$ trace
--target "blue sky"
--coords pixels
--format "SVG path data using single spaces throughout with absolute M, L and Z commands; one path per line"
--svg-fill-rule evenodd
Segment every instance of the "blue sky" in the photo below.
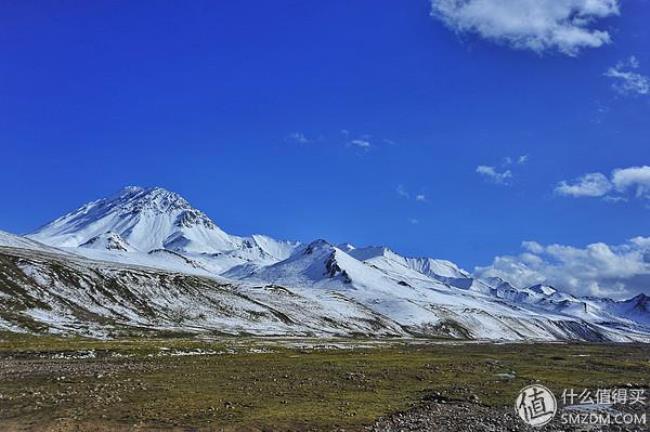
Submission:
M 0 176 L 0 229 L 23 234 L 87 201 L 113 193 L 125 185 L 162 186 L 180 193 L 227 231 L 238 234 L 261 232 L 282 238 L 307 240 L 319 237 L 358 244 L 388 244 L 401 253 L 449 258 L 468 268 L 490 264 L 495 256 L 520 255 L 523 241 L 574 246 L 581 250 L 593 242 L 622 246 L 631 238 L 649 235 L 648 173 L 624 171 L 616 181 L 612 171 L 650 165 L 650 97 L 645 86 L 650 72 L 650 1 L 597 0 L 610 11 L 571 9 L 568 25 L 561 10 L 546 14 L 547 0 L 535 11 L 548 21 L 540 33 L 525 27 L 499 28 L 520 12 L 506 10 L 479 7 L 495 0 L 329 1 L 260 2 L 5 2 L 0 18 L 0 142 L 2 153 Z M 601 173 L 599 178 L 579 179 L 589 173 Z M 463 1 L 476 9 L 461 9 Z

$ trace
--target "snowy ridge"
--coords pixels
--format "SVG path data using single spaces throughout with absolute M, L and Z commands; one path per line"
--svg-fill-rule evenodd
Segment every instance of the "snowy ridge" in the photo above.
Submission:
M 356 248 L 349 253 L 356 258 L 368 264 L 372 265 L 385 271 L 402 272 L 408 269 L 418 273 L 423 276 L 446 283 L 460 289 L 471 290 L 481 292 L 490 292 L 492 288 L 483 282 L 475 279 L 466 271 L 460 268 L 455 264 L 449 261 L 422 257 L 403 257 L 386 247 L 370 247 L 366 248 Z
M 0 230 L 0 248 L 10 248 L 30 250 L 64 254 L 65 252 L 34 240 L 5 232 Z
M 449 261 L 423 257 L 403 257 L 387 247 L 356 247 L 348 243 L 335 246 L 322 239 L 303 245 L 262 235 L 243 237 L 228 234 L 179 195 L 160 188 L 129 187 L 110 197 L 94 201 L 48 224 L 26 238 L 0 232 L 0 322 L 8 328 L 32 331 L 37 328 L 53 331 L 81 333 L 87 329 L 106 335 L 126 328 L 173 329 L 196 332 L 215 331 L 230 333 L 279 334 L 395 335 L 494 340 L 541 340 L 650 341 L 650 308 L 647 295 L 623 301 L 595 298 L 578 298 L 546 285 L 518 288 L 499 278 L 478 279 Z M 105 292 L 107 277 L 111 280 L 109 292 Z

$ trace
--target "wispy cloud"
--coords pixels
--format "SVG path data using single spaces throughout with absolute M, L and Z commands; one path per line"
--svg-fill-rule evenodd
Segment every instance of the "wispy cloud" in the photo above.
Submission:
M 347 129 L 341 129 L 328 139 L 327 135 L 321 135 L 314 137 L 308 135 L 300 131 L 295 131 L 288 134 L 285 138 L 285 142 L 297 144 L 310 144 L 318 142 L 326 142 L 330 139 L 335 142 L 340 142 L 344 143 L 346 147 L 366 152 L 376 147 L 374 142 L 395 144 L 393 142 L 387 139 L 379 140 L 380 141 L 374 140 L 372 136 L 368 134 L 358 135 L 354 135 Z
M 342 137 L 343 137 L 345 144 L 348 148 L 360 150 L 366 152 L 374 147 L 372 140 L 372 136 L 368 134 L 358 135 L 354 134 L 354 136 L 351 131 L 347 129 L 341 129 L 339 132 Z
M 573 197 L 600 197 L 604 198 L 608 201 L 627 201 L 625 194 L 631 193 L 638 198 L 650 198 L 650 166 L 638 166 L 613 170 L 609 177 L 600 172 L 588 173 L 572 181 L 561 181 L 555 188 L 555 193 L 559 195 Z
M 486 180 L 495 184 L 502 185 L 508 185 L 514 176 L 513 170 L 515 170 L 519 167 L 527 163 L 529 159 L 529 154 L 524 154 L 517 156 L 507 156 L 503 158 L 500 166 L 488 165 L 479 165 L 474 171 Z
M 495 167 L 491 166 L 483 165 L 479 165 L 476 169 L 476 173 L 482 176 L 488 180 L 496 184 L 505 185 L 512 177 L 512 173 L 510 170 L 498 171 Z
M 306 144 L 311 142 L 313 141 L 304 134 L 305 133 L 299 132 L 292 132 L 286 137 L 286 141 L 296 143 L 302 144 Z
M 412 197 L 414 201 L 422 203 L 428 203 L 428 198 L 425 193 L 421 192 L 415 194 L 411 194 L 404 185 L 400 184 L 395 188 L 397 195 L 401 197 L 410 200 Z
M 350 145 L 361 149 L 366 150 L 370 149 L 372 146 L 371 142 L 367 139 L 354 139 L 350 141 L 349 142 Z
M 426 196 L 424 193 L 412 194 L 408 191 L 404 185 L 400 184 L 395 189 L 395 191 L 399 197 L 410 202 L 415 201 L 421 203 L 427 203 L 428 201 Z M 419 224 L 420 220 L 414 217 L 411 217 L 407 219 L 410 224 L 415 225 Z M 409 205 L 412 207 L 412 204 Z
M 515 165 L 522 165 L 528 162 L 529 156 L 528 154 L 524 154 L 517 157 L 507 156 L 503 159 L 503 164 L 504 166 Z
M 397 143 L 391 139 L 379 136 L 375 136 L 367 133 L 361 134 L 354 132 L 349 129 L 343 128 L 338 131 L 339 139 L 342 139 L 343 143 L 350 149 L 356 149 L 365 152 L 379 150 L 384 147 L 397 145 Z
M 409 199 L 410 197 L 410 195 L 404 186 L 400 184 L 396 187 L 396 191 L 399 196 L 405 198 Z
M 611 42 L 610 34 L 606 31 L 594 27 L 599 20 L 619 14 L 619 0 L 438 0 L 431 0 L 432 16 L 441 20 L 450 28 L 459 33 L 473 33 L 485 39 L 504 44 L 517 49 L 525 49 L 540 53 L 556 51 L 570 56 L 576 56 L 583 48 L 596 48 Z
M 612 87 L 615 91 L 621 95 L 650 95 L 650 77 L 642 74 L 637 71 L 640 65 L 635 56 L 630 56 L 627 60 L 609 68 L 604 75 L 613 80 Z
M 602 242 L 590 244 L 583 248 L 554 244 L 546 246 L 534 241 L 522 242 L 523 251 L 520 255 L 496 257 L 490 266 L 476 268 L 476 275 L 484 277 L 497 276 L 509 281 L 519 288 L 523 288 L 539 283 L 546 283 L 568 291 L 577 295 L 602 295 L 627 298 L 648 290 L 650 283 L 650 237 L 636 237 L 620 245 L 608 245 Z

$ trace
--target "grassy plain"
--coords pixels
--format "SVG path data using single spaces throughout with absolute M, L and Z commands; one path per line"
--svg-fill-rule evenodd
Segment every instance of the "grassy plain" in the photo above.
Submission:
M 161 338 L 107 341 L 0 334 L 0 430 L 102 431 L 143 430 L 359 430 L 381 416 L 407 409 L 437 394 L 449 400 L 469 401 L 492 407 L 511 406 L 518 391 L 527 384 L 539 381 L 558 393 L 565 388 L 649 387 L 650 383 L 650 347 L 646 345 L 618 344 L 501 344 L 456 343 L 418 340 L 396 341 L 226 338 L 211 340 Z

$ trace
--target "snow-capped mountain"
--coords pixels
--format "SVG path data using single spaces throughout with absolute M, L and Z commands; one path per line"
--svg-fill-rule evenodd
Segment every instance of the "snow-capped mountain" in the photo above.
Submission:
M 218 227 L 202 212 L 193 208 L 185 199 L 174 193 L 161 188 L 127 187 L 114 196 L 91 202 L 51 222 L 27 237 L 58 247 L 78 247 L 96 237 L 109 233 L 115 233 L 139 251 L 147 252 L 151 250 L 163 248 L 182 251 L 211 253 L 232 249 L 238 246 L 240 240 L 227 234 Z
M 322 240 L 316 240 L 286 260 L 254 271 L 241 280 L 258 283 L 270 283 L 290 288 L 304 295 L 305 289 L 311 296 L 327 290 L 333 290 L 394 320 L 413 334 L 464 337 L 479 339 L 503 338 L 512 340 L 527 339 L 566 339 L 597 336 L 610 331 L 599 327 L 599 320 L 583 321 L 573 316 L 538 307 L 531 302 L 529 309 L 526 303 L 501 301 L 495 298 L 496 289 L 488 289 L 488 294 L 463 287 L 457 287 L 447 282 L 455 276 L 463 276 L 468 280 L 471 275 L 449 262 L 402 257 L 387 248 L 356 248 L 345 251 Z M 530 293 L 540 292 L 544 296 L 552 295 L 548 287 L 530 287 Z M 443 276 L 431 272 L 437 264 L 446 271 Z M 618 319 L 622 325 L 627 321 Z
M 257 235 L 241 237 L 228 234 L 216 225 L 205 213 L 192 207 L 189 202 L 179 195 L 161 188 L 146 188 L 130 186 L 125 188 L 113 196 L 91 202 L 49 223 L 26 237 L 45 244 L 61 248 L 81 248 L 80 253 L 93 258 L 110 259 L 110 255 L 95 253 L 91 251 L 134 252 L 145 254 L 155 250 L 167 250 L 187 255 L 204 262 L 205 266 L 218 273 L 244 263 L 253 262 L 268 264 L 285 259 L 300 245 L 296 242 L 279 241 L 267 236 Z M 124 257 L 116 256 L 115 260 L 124 261 Z
M 244 237 L 228 234 L 179 195 L 160 188 L 127 187 L 112 197 L 96 200 L 48 224 L 25 238 L 0 232 L 0 327 L 18 331 L 50 331 L 105 335 L 134 328 L 142 330 L 171 329 L 196 332 L 215 331 L 232 333 L 327 335 L 417 336 L 497 340 L 539 340 L 650 341 L 650 314 L 648 297 L 643 295 L 624 301 L 595 298 L 579 298 L 547 285 L 516 287 L 499 278 L 479 279 L 448 260 L 404 257 L 386 247 L 356 247 L 348 243 L 335 246 L 322 239 L 304 245 L 260 235 Z
M 650 324 L 650 298 L 644 294 L 626 300 L 618 301 L 606 298 L 586 297 L 576 297 L 570 294 L 562 292 L 556 288 L 548 285 L 539 284 L 520 290 L 513 289 L 518 293 L 513 297 L 517 302 L 531 305 L 554 312 L 573 316 L 590 321 L 612 323 L 626 320 L 646 325 Z
M 641 323 L 650 326 L 650 297 L 644 294 L 640 294 L 628 300 L 618 302 L 614 302 L 615 306 L 614 312 L 618 315 L 623 316 L 633 321 Z

